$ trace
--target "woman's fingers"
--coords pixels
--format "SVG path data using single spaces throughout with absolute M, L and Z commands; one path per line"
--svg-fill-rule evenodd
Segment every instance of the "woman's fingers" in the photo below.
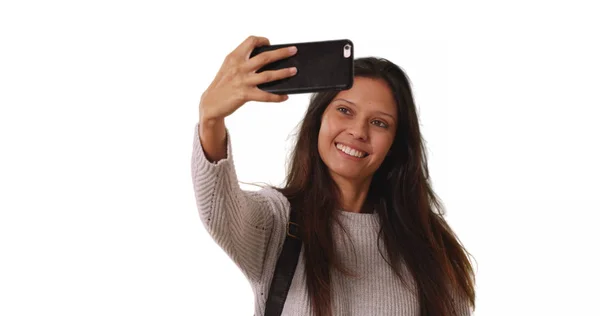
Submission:
M 263 52 L 249 59 L 246 64 L 247 70 L 251 71 L 255 71 L 268 64 L 273 62 L 293 56 L 297 51 L 296 47 L 293 46 L 289 47 L 285 47 L 269 51 Z
M 248 81 L 247 83 L 253 86 L 257 86 L 257 85 L 282 79 L 288 78 L 294 76 L 297 72 L 296 67 L 292 67 L 290 68 L 286 68 L 277 70 L 265 71 L 260 73 L 254 74 L 249 75 Z
M 251 52 L 255 47 L 266 46 L 271 45 L 268 39 L 264 37 L 256 36 L 250 36 L 240 44 L 233 52 L 233 53 L 239 57 L 243 57 L 247 59 Z
M 288 95 L 280 95 L 267 92 L 264 91 L 258 88 L 255 88 L 250 91 L 248 96 L 250 100 L 264 102 L 282 102 L 288 99 Z

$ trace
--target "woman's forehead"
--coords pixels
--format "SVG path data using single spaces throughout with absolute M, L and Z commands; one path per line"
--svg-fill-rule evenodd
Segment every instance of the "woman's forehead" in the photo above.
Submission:
M 352 88 L 347 90 L 340 91 L 337 96 L 332 99 L 348 102 L 362 109 L 369 110 L 377 110 L 389 113 L 395 116 L 396 111 L 397 111 L 394 97 L 391 90 L 387 84 L 383 79 L 376 79 L 356 77 Z

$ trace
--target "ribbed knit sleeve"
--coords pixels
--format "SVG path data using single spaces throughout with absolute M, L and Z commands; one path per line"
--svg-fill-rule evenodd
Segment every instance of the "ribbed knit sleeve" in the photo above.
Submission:
M 198 123 L 196 123 L 194 132 L 192 166 L 192 177 L 198 211 L 202 222 L 207 231 L 214 240 L 229 256 L 251 282 L 258 282 L 262 275 L 266 255 L 274 225 L 282 221 L 280 216 L 275 216 L 276 208 L 285 209 L 283 202 L 272 193 L 272 189 L 263 189 L 259 191 L 245 191 L 240 188 L 234 166 L 232 154 L 230 134 L 227 129 L 227 157 L 214 163 L 207 160 L 199 138 Z
M 473 312 L 473 310 L 470 304 L 468 299 L 465 297 L 457 295 L 456 291 L 452 291 L 452 297 L 455 302 L 457 310 L 457 315 L 460 316 L 471 316 Z

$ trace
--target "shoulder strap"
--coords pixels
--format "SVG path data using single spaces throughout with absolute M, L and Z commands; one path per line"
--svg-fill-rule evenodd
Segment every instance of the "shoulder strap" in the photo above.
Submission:
M 292 206 L 290 213 L 290 219 L 286 226 L 286 238 L 284 242 L 283 247 L 277 262 L 266 303 L 265 316 L 277 316 L 281 315 L 286 298 L 296 269 L 302 244 L 299 234 L 298 215 Z

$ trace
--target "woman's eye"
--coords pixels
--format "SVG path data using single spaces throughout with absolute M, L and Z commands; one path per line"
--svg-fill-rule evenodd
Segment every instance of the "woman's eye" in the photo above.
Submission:
M 379 120 L 375 120 L 372 122 L 379 122 L 376 125 L 383 128 L 387 128 L 387 124 Z
M 342 112 L 343 113 L 347 113 L 348 111 L 348 109 L 341 107 L 337 109 L 339 110 L 338 111 Z M 340 111 L 341 110 L 343 111 Z

